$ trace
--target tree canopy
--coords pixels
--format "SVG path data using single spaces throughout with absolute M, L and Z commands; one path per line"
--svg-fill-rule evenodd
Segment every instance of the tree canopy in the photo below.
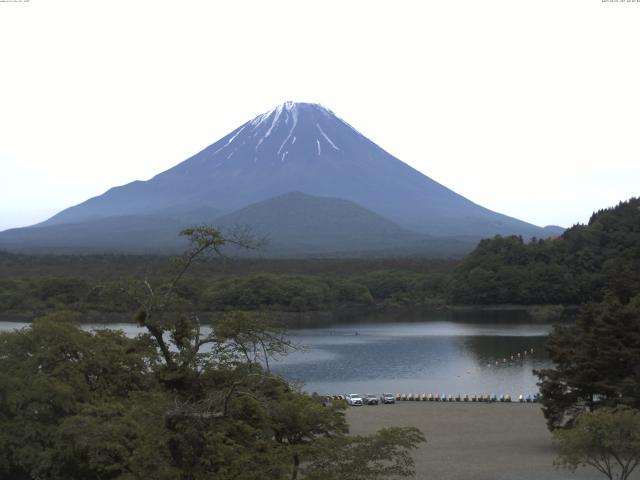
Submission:
M 622 407 L 617 409 L 603 408 L 593 412 L 586 412 L 579 414 L 573 428 L 555 431 L 554 436 L 559 446 L 559 454 L 555 464 L 575 471 L 579 465 L 590 466 L 596 469 L 610 480 L 627 480 L 640 463 L 640 411 Z
M 640 409 L 640 294 L 634 297 L 627 303 L 623 303 L 614 296 L 608 296 L 603 302 L 587 304 L 582 309 L 575 324 L 556 326 L 547 341 L 547 349 L 555 367 L 537 371 L 545 416 L 551 428 L 567 424 L 580 411 L 593 409 L 599 406 L 626 405 Z
M 640 198 L 633 198 L 612 208 L 601 210 L 592 215 L 587 225 L 574 225 L 557 238 L 524 240 L 520 237 L 498 237 L 481 241 L 476 249 L 463 260 L 455 269 L 448 287 L 449 298 L 455 303 L 472 304 L 580 304 L 591 301 L 600 301 L 608 294 L 613 294 L 625 303 L 640 290 Z
M 18 480 L 52 479 L 156 479 L 194 480 L 209 478 L 250 480 L 291 478 L 370 479 L 413 475 L 413 464 L 409 452 L 425 439 L 416 428 L 387 429 L 368 436 L 349 436 L 344 414 L 345 403 L 302 393 L 269 371 L 269 359 L 292 348 L 282 329 L 247 313 L 229 312 L 216 318 L 214 325 L 203 325 L 195 306 L 175 293 L 193 263 L 207 253 L 219 254 L 219 248 L 230 241 L 214 229 L 203 227 L 183 232 L 192 239 L 192 248 L 175 261 L 173 276 L 157 284 L 147 277 L 136 284 L 124 283 L 116 289 L 137 307 L 136 320 L 148 332 L 133 339 L 111 330 L 82 331 L 77 313 L 60 312 L 34 321 L 31 326 L 18 331 L 0 333 L 0 477 Z

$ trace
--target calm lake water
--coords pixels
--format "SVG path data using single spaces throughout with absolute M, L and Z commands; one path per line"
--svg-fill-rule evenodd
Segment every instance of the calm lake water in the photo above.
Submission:
M 418 322 L 383 322 L 346 324 L 324 328 L 292 329 L 289 333 L 294 342 L 304 348 L 280 359 L 272 365 L 272 369 L 293 382 L 303 384 L 303 390 L 325 394 L 401 392 L 411 393 L 472 394 L 480 393 L 520 395 L 534 394 L 538 391 L 532 370 L 551 366 L 542 346 L 552 326 L 545 324 L 433 321 Z M 132 324 L 92 324 L 84 328 L 118 328 L 133 336 L 142 330 Z M 0 331 L 25 327 L 24 323 L 0 322 Z

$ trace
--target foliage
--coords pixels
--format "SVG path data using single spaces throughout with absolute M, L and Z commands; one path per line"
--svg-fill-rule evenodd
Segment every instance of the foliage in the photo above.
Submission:
M 603 408 L 593 412 L 584 412 L 578 416 L 573 427 L 569 429 L 555 431 L 554 436 L 559 445 L 559 455 L 555 464 L 575 471 L 579 465 L 590 466 L 594 468 L 611 480 L 627 480 L 640 462 L 640 411 L 622 407 L 617 409 Z
M 269 372 L 269 359 L 284 355 L 296 348 L 287 337 L 284 328 L 277 325 L 264 315 L 251 315 L 245 312 L 229 312 L 222 317 L 221 321 L 214 321 L 213 326 L 215 333 L 216 342 L 219 342 L 217 355 L 225 351 L 228 358 L 234 354 L 238 356 L 240 361 L 249 365 L 254 364 L 264 365 L 265 369 Z M 231 349 L 227 348 L 229 343 L 233 345 Z
M 550 428 L 565 425 L 576 413 L 585 409 L 592 410 L 598 406 L 628 405 L 640 409 L 640 294 L 625 304 L 610 295 L 602 303 L 584 305 L 575 324 L 555 327 L 547 342 L 547 349 L 555 367 L 536 372 L 539 377 L 544 413 Z
M 435 298 L 443 299 L 446 293 L 445 287 L 448 276 L 447 272 L 435 270 L 430 271 L 414 272 L 403 270 L 377 270 L 365 275 L 357 276 L 356 281 L 367 287 L 374 300 L 398 303 L 408 303 L 419 304 L 426 303 Z
M 361 436 L 341 437 L 337 440 L 322 440 L 323 448 L 318 449 L 313 455 L 309 465 L 304 468 L 305 478 L 316 480 L 370 480 L 412 476 L 414 462 L 409 453 L 421 442 L 425 441 L 424 436 L 419 430 L 413 427 L 403 428 L 393 427 L 380 430 L 376 434 L 368 436 Z
M 219 248 L 231 241 L 250 247 L 248 239 L 227 239 L 214 230 L 204 227 L 183 232 L 192 239 L 192 248 L 174 262 L 172 274 L 159 281 L 123 282 L 110 291 L 126 297 L 137 309 L 136 320 L 149 332 L 132 339 L 113 331 L 85 332 L 78 327 L 79 314 L 61 312 L 34 322 L 29 329 L 0 334 L 0 477 L 19 480 L 52 479 L 158 479 L 165 480 L 321 478 L 382 478 L 388 473 L 406 477 L 414 473 L 409 452 L 425 439 L 416 429 L 395 429 L 364 437 L 348 437 L 343 402 L 302 394 L 269 371 L 269 359 L 292 348 L 283 330 L 255 315 L 232 311 L 217 318 L 211 328 L 204 329 L 197 311 L 197 299 L 179 295 L 181 282 L 197 260 L 209 253 L 220 254 Z M 333 459 L 329 465 L 323 460 L 327 455 Z
M 374 306 L 399 305 L 411 306 L 444 302 L 445 288 L 452 262 L 411 261 L 406 259 L 392 260 L 345 260 L 339 263 L 332 260 L 237 260 L 226 262 L 215 257 L 190 266 L 189 275 L 174 286 L 172 308 L 179 312 L 185 304 L 195 305 L 201 313 L 234 310 L 263 310 L 297 312 L 330 311 L 346 307 L 369 309 Z M 140 256 L 80 256 L 76 257 L 50 256 L 34 257 L 0 253 L 0 309 L 0 313 L 12 315 L 39 316 L 62 309 L 88 313 L 98 320 L 112 314 L 123 316 L 139 305 L 134 298 L 122 295 L 122 290 L 137 285 L 137 295 L 142 294 L 145 288 L 139 278 L 154 278 L 154 286 L 168 285 L 176 272 L 175 267 L 166 269 L 166 259 Z
M 118 331 L 83 332 L 64 313 L 34 321 L 31 327 L 13 333 L 0 333 L 0 454 L 4 457 L 0 463 L 0 477 L 16 479 L 43 478 L 57 479 L 110 478 L 126 478 L 125 472 L 154 472 L 154 461 L 168 453 L 161 443 L 162 431 L 147 420 L 154 413 L 147 407 L 164 403 L 155 393 L 157 382 L 148 372 L 157 362 L 157 355 L 145 336 L 130 340 Z
M 520 237 L 497 237 L 481 241 L 475 250 L 460 262 L 413 259 L 245 259 L 229 263 L 219 259 L 189 267 L 191 274 L 174 288 L 174 295 L 190 302 L 198 300 L 199 311 L 264 309 L 299 312 L 335 309 L 346 304 L 368 307 L 373 303 L 380 305 L 428 305 L 445 303 L 494 305 L 501 304 L 555 304 L 578 305 L 588 301 L 600 301 L 610 292 L 625 302 L 640 290 L 640 199 L 633 198 L 615 207 L 595 212 L 587 225 L 576 225 L 557 238 L 524 240 Z M 167 283 L 175 272 L 164 269 L 165 259 L 161 257 L 126 255 L 29 256 L 0 252 L 0 312 L 33 313 L 42 314 L 61 309 L 121 313 L 128 312 L 133 304 L 125 298 L 111 294 L 113 287 L 96 291 L 92 288 L 97 281 L 106 287 L 150 275 Z M 241 233 L 233 242 L 240 245 L 244 237 Z M 224 249 L 230 245 L 220 244 L 216 248 Z
M 602 210 L 593 214 L 588 225 L 577 225 L 565 231 L 561 237 L 526 242 L 520 237 L 498 237 L 481 241 L 477 248 L 462 261 L 455 269 L 448 287 L 449 298 L 455 303 L 472 304 L 501 304 L 505 303 L 524 304 L 580 304 L 588 301 L 601 300 L 608 292 L 626 302 L 640 290 L 640 198 L 633 198 L 610 209 Z

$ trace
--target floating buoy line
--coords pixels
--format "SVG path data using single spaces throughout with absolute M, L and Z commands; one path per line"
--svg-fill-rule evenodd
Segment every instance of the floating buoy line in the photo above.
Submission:
M 523 351 L 519 352 L 499 358 L 494 361 L 488 363 L 486 367 L 490 368 L 494 366 L 502 366 L 511 364 L 532 356 L 534 353 L 534 348 L 530 348 Z

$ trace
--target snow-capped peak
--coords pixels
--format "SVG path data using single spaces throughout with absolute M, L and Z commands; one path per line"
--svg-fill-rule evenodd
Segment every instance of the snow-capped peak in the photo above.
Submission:
M 300 119 L 308 119 L 308 124 L 316 126 L 320 134 L 319 140 L 328 142 L 335 151 L 340 150 L 322 129 L 318 123 L 321 118 L 328 119 L 338 119 L 331 110 L 317 103 L 312 103 L 285 101 L 274 108 L 250 120 L 249 125 L 253 132 L 253 136 L 256 140 L 255 147 L 256 156 L 259 149 L 264 148 L 264 142 L 277 131 L 276 137 L 282 138 L 277 149 L 277 155 L 286 155 L 286 146 L 295 142 L 296 137 L 294 133 L 299 124 Z
M 359 147 L 355 146 L 363 141 L 364 137 L 346 122 L 338 117 L 329 109 L 317 103 L 285 101 L 274 108 L 257 116 L 226 136 L 211 149 L 209 159 L 212 165 L 234 164 L 236 167 L 246 162 L 252 165 L 259 163 L 277 164 L 304 161 L 313 158 L 349 160 L 354 158 L 349 152 Z
M 314 110 L 322 113 L 328 116 L 335 116 L 331 110 L 318 103 L 312 103 L 289 101 L 285 101 L 274 108 L 258 116 L 251 121 L 251 124 L 255 126 L 259 125 L 274 114 L 278 117 L 284 112 L 292 113 L 296 112 L 300 112 L 305 110 L 310 111 Z

